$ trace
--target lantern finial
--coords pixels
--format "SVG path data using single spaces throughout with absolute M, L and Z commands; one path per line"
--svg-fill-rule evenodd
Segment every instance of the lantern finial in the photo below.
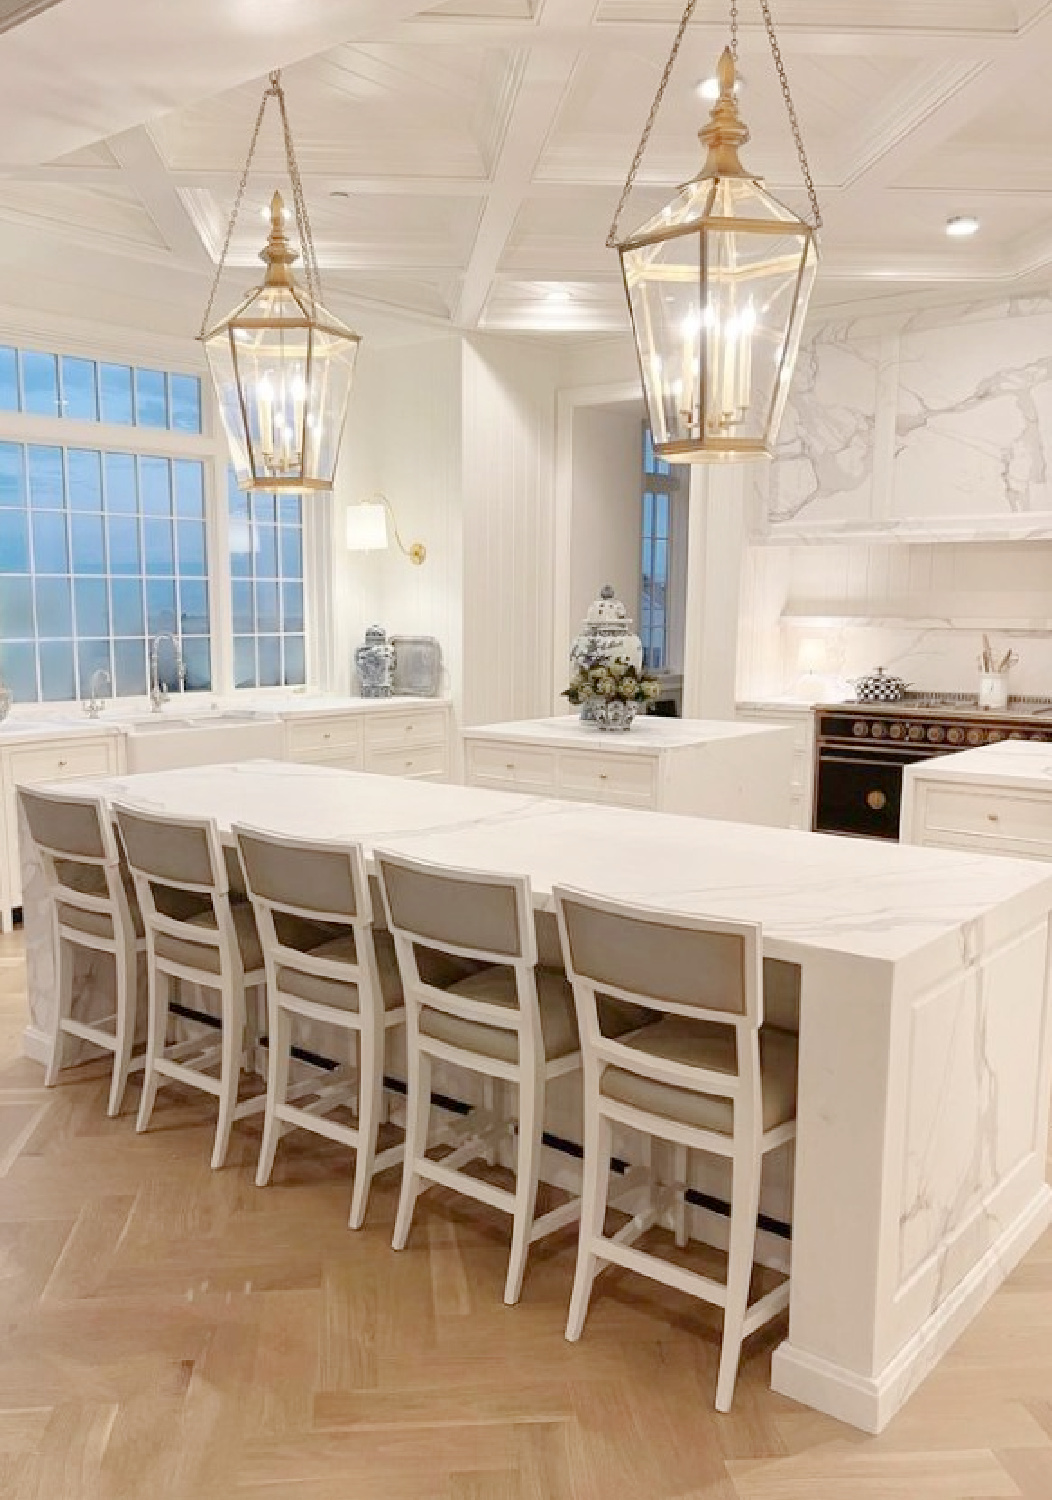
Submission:
M 729 48 L 725 48 L 719 61 L 717 75 L 720 88 L 720 95 L 711 112 L 710 119 L 699 133 L 699 139 L 709 152 L 707 158 L 698 179 L 753 176 L 743 167 L 738 154 L 739 148 L 749 141 L 750 135 L 748 128 L 739 117 L 736 95 L 736 68 L 733 54 Z
M 266 266 L 265 286 L 288 286 L 292 284 L 291 266 L 298 258 L 298 252 L 292 248 L 285 231 L 285 211 L 283 199 L 279 191 L 275 191 L 272 197 L 270 207 L 271 228 L 267 243 L 259 256 Z

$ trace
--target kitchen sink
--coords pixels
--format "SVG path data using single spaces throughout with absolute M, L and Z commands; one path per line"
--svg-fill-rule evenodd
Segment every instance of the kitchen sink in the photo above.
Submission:
M 240 710 L 219 710 L 169 717 L 165 712 L 149 717 L 127 722 L 126 752 L 128 772 L 171 770 L 181 767 L 240 762 L 257 758 L 282 759 L 285 753 L 284 723 L 276 715 Z

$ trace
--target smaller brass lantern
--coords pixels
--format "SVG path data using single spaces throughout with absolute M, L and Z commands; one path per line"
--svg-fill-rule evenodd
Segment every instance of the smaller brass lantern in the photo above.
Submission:
M 253 289 L 234 311 L 204 333 L 203 340 L 239 485 L 245 489 L 300 491 L 332 489 L 360 338 L 296 285 L 291 268 L 297 257 L 285 233 L 285 211 L 281 195 L 275 191 L 271 204 L 271 232 L 261 257 L 267 267 L 263 284 Z

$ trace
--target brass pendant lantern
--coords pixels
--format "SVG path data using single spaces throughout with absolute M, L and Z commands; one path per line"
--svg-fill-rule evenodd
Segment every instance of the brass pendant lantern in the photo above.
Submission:
M 732 3 L 730 44 L 718 66 L 719 96 L 699 137 L 708 154 L 700 174 L 681 188 L 674 200 L 627 238 L 618 239 L 618 221 L 631 190 L 696 0 L 689 0 L 606 243 L 619 252 L 656 454 L 673 462 L 724 462 L 771 455 L 782 417 L 818 262 L 817 234 L 821 217 L 767 2 L 759 0 L 811 201 L 812 221 L 804 221 L 765 190 L 762 180 L 742 166 L 738 150 L 750 138 L 736 101 L 737 5 Z
M 264 94 L 201 332 L 238 483 L 241 489 L 267 491 L 321 491 L 332 489 L 360 338 L 323 307 L 312 237 L 279 74 L 274 73 Z M 303 253 L 305 287 L 298 284 L 291 268 L 298 257 L 286 234 L 287 209 L 277 191 L 270 203 L 270 235 L 260 257 L 266 267 L 263 283 L 252 290 L 230 314 L 211 325 L 212 309 L 238 215 L 267 104 L 275 97 L 281 117 L 298 234 Z

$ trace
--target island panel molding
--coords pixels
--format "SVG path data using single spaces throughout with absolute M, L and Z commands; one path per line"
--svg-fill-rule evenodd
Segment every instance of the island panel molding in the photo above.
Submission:
M 344 838 L 463 868 L 529 875 L 538 910 L 549 911 L 555 883 L 595 891 L 617 899 L 762 924 L 765 956 L 798 966 L 801 973 L 800 1064 L 789 1329 L 772 1362 L 774 1389 L 872 1432 L 884 1426 L 1052 1219 L 1052 1194 L 1045 1180 L 1050 1075 L 1049 972 L 1052 869 L 1040 862 L 824 836 L 604 805 L 276 762 L 84 780 L 84 791 L 175 815 L 213 816 L 229 844 L 234 821 L 309 837 Z M 54 1019 L 54 964 L 41 875 L 26 844 L 24 882 L 32 1050 Z M 106 1003 L 96 973 L 80 974 L 84 1002 Z
M 792 728 L 778 723 L 746 723 L 639 716 L 629 731 L 605 731 L 569 715 L 550 718 L 472 727 L 463 731 L 465 778 L 468 785 L 525 792 L 639 808 L 787 827 L 791 820 L 795 749 Z

